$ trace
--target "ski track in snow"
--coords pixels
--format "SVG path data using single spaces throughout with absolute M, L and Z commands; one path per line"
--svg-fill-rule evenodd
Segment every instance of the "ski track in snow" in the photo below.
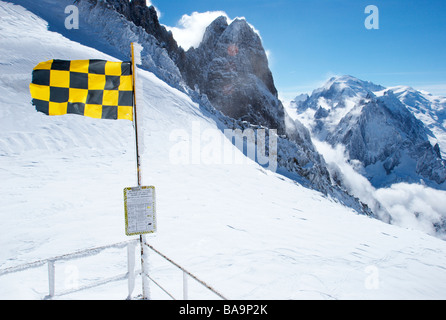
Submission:
M 157 186 L 158 234 L 148 237 L 150 243 L 231 299 L 446 299 L 446 242 L 413 230 L 406 230 L 359 215 L 342 205 L 277 174 L 263 170 L 251 161 L 241 165 L 172 165 L 168 153 L 176 142 L 169 139 L 171 131 L 181 129 L 190 133 L 193 123 L 199 123 L 201 130 L 216 129 L 215 121 L 203 115 L 199 107 L 184 94 L 170 87 L 149 72 L 141 71 L 140 76 L 144 85 L 144 125 L 143 184 Z M 0 218 L 2 222 L 0 269 L 6 268 L 79 250 L 128 240 L 124 233 L 123 188 L 136 185 L 135 154 L 133 130 L 131 122 L 98 120 L 72 115 L 50 117 L 37 113 L 32 105 L 28 87 L 33 67 L 39 62 L 54 58 L 65 59 L 115 59 L 93 49 L 78 44 L 47 30 L 46 22 L 19 6 L 0 1 L 0 150 Z M 58 264 L 56 290 L 69 287 L 71 271 L 76 270 L 81 285 L 108 275 L 126 272 L 126 250 L 113 250 L 98 257 Z M 47 294 L 47 268 L 43 267 L 20 273 L 0 277 L 0 298 L 39 299 Z M 68 299 L 126 299 L 128 286 L 124 281 L 62 297 Z M 181 296 L 181 274 L 150 253 L 151 274 Z M 379 288 L 367 288 L 369 266 L 377 269 Z M 191 283 L 191 298 L 209 297 Z M 152 286 L 152 299 L 167 299 L 164 295 Z M 238 149 L 231 148 L 240 157 Z

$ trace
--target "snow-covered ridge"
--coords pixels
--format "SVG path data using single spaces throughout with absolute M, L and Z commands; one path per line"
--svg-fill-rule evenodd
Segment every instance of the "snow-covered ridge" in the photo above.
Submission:
M 424 123 L 432 132 L 430 136 L 430 141 L 434 146 L 438 143 L 443 159 L 446 159 L 446 97 L 435 96 L 426 92 L 422 92 L 406 86 L 398 86 L 389 88 L 398 98 L 401 102 L 405 104 L 409 110 L 413 113 L 415 117 Z
M 180 72 L 166 50 L 153 35 L 149 34 L 142 28 L 129 21 L 121 14 L 114 10 L 112 3 L 105 0 L 78 0 L 75 4 L 79 11 L 79 29 L 65 29 L 65 20 L 68 15 L 64 13 L 66 7 L 73 4 L 75 0 L 7 0 L 17 4 L 22 5 L 32 12 L 48 21 L 49 30 L 57 32 L 84 45 L 96 48 L 121 60 L 130 60 L 129 47 L 131 42 L 137 42 L 143 45 L 142 58 L 142 67 L 156 74 L 161 79 L 178 89 L 182 89 L 182 81 Z

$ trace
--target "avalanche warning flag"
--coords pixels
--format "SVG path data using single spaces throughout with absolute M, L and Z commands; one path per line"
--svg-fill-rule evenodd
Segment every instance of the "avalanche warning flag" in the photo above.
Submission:
M 101 60 L 51 60 L 46 62 L 39 63 L 33 70 L 30 88 L 33 104 L 36 110 L 51 116 L 70 114 L 76 114 L 98 119 L 124 119 L 133 121 L 133 81 L 131 67 L 131 62 L 113 62 Z

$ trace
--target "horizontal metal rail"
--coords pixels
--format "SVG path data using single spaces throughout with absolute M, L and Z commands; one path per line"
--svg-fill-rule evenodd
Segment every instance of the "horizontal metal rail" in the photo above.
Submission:
M 56 295 L 55 290 L 55 263 L 61 261 L 69 261 L 97 255 L 108 249 L 120 249 L 137 244 L 137 240 L 124 241 L 125 242 L 88 249 L 47 259 L 37 261 L 1 270 L 0 271 L 0 276 L 24 271 L 30 269 L 41 267 L 48 264 L 48 274 L 49 294 L 43 298 L 46 299 L 52 299 L 56 296 L 62 296 L 104 285 L 108 283 L 128 279 L 129 282 L 134 282 L 134 274 L 136 273 L 134 270 L 134 264 L 129 261 L 127 273 L 105 279 L 73 289 L 68 290 L 61 292 Z M 129 290 L 129 298 L 131 295 L 131 290 Z M 129 288 L 134 286 L 129 284 Z M 141 273 L 137 270 L 137 274 Z
M 63 296 L 82 291 L 100 286 L 109 283 L 128 279 L 128 273 L 127 273 L 116 276 L 104 279 L 91 284 L 88 284 L 78 288 L 64 291 L 57 294 L 56 296 Z M 51 299 L 52 297 L 47 295 L 46 299 Z
M 0 276 L 24 271 L 29 269 L 41 267 L 47 264 L 48 268 L 48 272 L 49 294 L 43 299 L 51 299 L 57 296 L 63 296 L 89 289 L 106 284 L 110 282 L 118 281 L 128 279 L 129 294 L 127 299 L 131 299 L 132 292 L 134 287 L 135 275 L 140 275 L 150 280 L 172 299 L 176 301 L 175 297 L 164 288 L 151 276 L 147 274 L 143 274 L 143 270 L 134 270 L 135 262 L 134 247 L 131 245 L 137 245 L 140 241 L 136 239 L 118 243 L 79 251 L 69 254 L 62 255 L 51 258 L 20 265 L 0 270 Z M 79 259 L 100 254 L 104 250 L 116 248 L 120 249 L 128 247 L 128 272 L 124 274 L 119 275 L 105 279 L 77 288 L 55 293 L 55 263 L 61 261 L 67 261 Z M 224 296 L 205 282 L 201 280 L 193 274 L 156 249 L 148 243 L 143 244 L 183 272 L 183 299 L 188 300 L 188 278 L 189 276 L 221 299 L 227 300 Z
M 25 264 L 0 270 L 0 276 L 2 276 L 10 273 L 14 273 L 22 271 L 33 268 L 37 268 L 49 263 L 49 262 L 62 261 L 67 261 L 74 260 L 89 256 L 93 256 L 98 254 L 107 249 L 116 248 L 121 249 L 134 242 L 137 243 L 137 240 L 131 240 L 115 244 L 98 247 L 93 248 L 79 251 L 69 254 L 67 254 L 47 259 L 35 261 L 35 262 Z

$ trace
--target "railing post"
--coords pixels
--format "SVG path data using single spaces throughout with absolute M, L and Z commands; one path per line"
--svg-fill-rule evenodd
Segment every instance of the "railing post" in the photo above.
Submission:
M 48 275 L 49 289 L 49 293 L 48 298 L 50 299 L 54 297 L 55 295 L 55 261 L 49 260 L 48 263 Z
M 127 300 L 131 300 L 133 291 L 135 286 L 135 244 L 136 243 L 132 242 L 127 245 L 128 270 L 128 295 Z
M 151 298 L 150 293 L 149 280 L 147 276 L 149 273 L 149 257 L 147 248 L 145 251 L 144 247 L 146 244 L 146 239 L 145 235 L 141 235 L 140 237 L 141 255 L 141 267 L 142 289 L 142 299 L 145 300 L 150 300 Z
M 188 278 L 187 274 L 183 271 L 183 300 L 188 300 Z

